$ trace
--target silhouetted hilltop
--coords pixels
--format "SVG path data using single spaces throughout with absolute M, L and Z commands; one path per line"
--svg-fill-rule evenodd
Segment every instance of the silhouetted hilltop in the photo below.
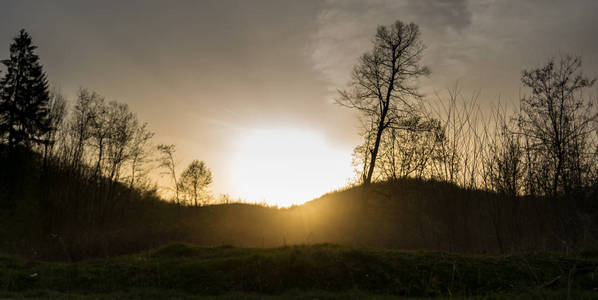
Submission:
M 232 245 L 246 247 L 273 247 L 296 244 L 335 243 L 354 246 L 455 251 L 472 253 L 586 249 L 595 245 L 595 210 L 580 206 L 596 194 L 589 191 L 576 201 L 525 197 L 509 197 L 486 191 L 465 189 L 449 183 L 411 179 L 372 183 L 369 187 L 357 186 L 329 193 L 302 205 L 285 208 L 278 208 L 239 203 L 210 205 L 195 207 L 183 206 L 161 200 L 153 190 L 144 190 L 119 183 L 109 189 L 108 182 L 100 184 L 78 174 L 86 170 L 74 170 L 52 161 L 45 161 L 37 154 L 23 149 L 12 154 L 2 156 L 2 189 L 0 196 L 2 204 L 2 250 L 28 256 L 71 260 L 89 257 L 103 257 L 134 252 L 174 241 L 184 241 L 206 246 Z M 110 191 L 111 197 L 98 197 Z
M 590 221 L 595 219 L 594 215 L 573 210 L 576 206 L 558 199 L 551 202 L 541 198 L 506 197 L 495 193 L 465 189 L 448 183 L 410 179 L 375 183 L 368 187 L 358 186 L 330 193 L 302 205 L 281 209 L 244 204 L 226 204 L 184 209 L 186 234 L 185 240 L 202 245 L 230 245 L 250 247 L 270 247 L 294 244 L 333 243 L 356 246 L 413 249 L 425 249 L 481 253 L 544 250 L 569 250 L 586 248 L 594 245 L 594 227 Z

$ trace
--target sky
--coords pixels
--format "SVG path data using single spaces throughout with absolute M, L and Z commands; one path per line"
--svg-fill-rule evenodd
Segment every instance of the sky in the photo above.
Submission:
M 421 92 L 431 101 L 458 83 L 464 94 L 480 93 L 478 101 L 483 105 L 494 105 L 499 99 L 516 100 L 521 91 L 520 76 L 522 70 L 543 64 L 550 58 L 569 53 L 582 56 L 584 72 L 592 77 L 598 75 L 598 1 L 592 0 L 503 0 L 418 0 L 242 1 L 63 1 L 0 1 L 0 57 L 7 57 L 10 41 L 23 27 L 31 34 L 50 83 L 72 100 L 81 87 L 100 93 L 108 99 L 126 103 L 155 132 L 154 143 L 176 144 L 179 170 L 194 159 L 203 160 L 212 169 L 214 180 L 211 189 L 215 195 L 225 194 L 251 201 L 283 206 L 301 203 L 343 186 L 352 178 L 351 151 L 360 142 L 356 114 L 333 103 L 338 90 L 344 87 L 359 56 L 369 50 L 377 26 L 390 24 L 396 20 L 419 24 L 426 49 L 422 62 L 432 70 L 431 76 L 420 81 Z

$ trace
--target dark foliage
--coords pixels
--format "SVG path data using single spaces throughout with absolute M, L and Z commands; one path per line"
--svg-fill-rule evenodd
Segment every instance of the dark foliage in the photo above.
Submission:
M 6 72 L 0 82 L 1 91 L 0 96 L 0 138 L 7 137 L 9 146 L 13 147 L 19 144 L 43 143 L 42 136 L 51 130 L 48 112 L 49 95 L 47 79 L 37 56 L 34 51 L 37 47 L 33 45 L 31 38 L 25 30 L 21 30 L 10 46 L 10 58 L 2 61 L 6 68 Z

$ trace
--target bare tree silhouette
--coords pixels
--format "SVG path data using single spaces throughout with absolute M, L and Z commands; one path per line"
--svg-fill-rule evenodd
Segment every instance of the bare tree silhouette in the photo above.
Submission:
M 210 170 L 203 161 L 193 160 L 185 170 L 181 174 L 179 181 L 180 190 L 186 194 L 193 202 L 193 206 L 198 206 L 206 201 L 197 201 L 201 198 L 204 199 L 208 196 L 207 193 L 206 188 L 212 181 L 212 174 Z
M 176 150 L 174 144 L 167 145 L 165 144 L 161 144 L 156 147 L 160 156 L 158 160 L 159 162 L 159 166 L 167 170 L 167 174 L 172 178 L 174 188 L 175 196 L 175 201 L 177 204 L 181 204 L 179 194 L 179 183 L 176 176 L 176 163 L 174 158 L 174 154 Z
M 375 121 L 375 137 L 372 147 L 368 148 L 370 160 L 367 174 L 364 180 L 365 185 L 371 183 L 383 133 L 391 126 L 398 123 L 400 119 L 412 112 L 413 108 L 410 102 L 410 98 L 420 98 L 413 80 L 430 73 L 429 69 L 420 65 L 420 61 L 425 48 L 420 39 L 420 32 L 418 27 L 415 23 L 405 24 L 399 20 L 391 25 L 379 27 L 373 41 L 374 46 L 371 52 L 364 54 L 354 68 L 349 90 L 339 91 L 338 104 L 357 110 L 364 114 L 371 116 Z
M 530 95 L 521 99 L 521 112 L 518 119 L 521 134 L 529 140 L 530 150 L 539 155 L 540 159 L 537 163 L 536 168 L 541 168 L 542 172 L 533 180 L 540 184 L 540 189 L 545 194 L 553 196 L 563 193 L 568 193 L 581 186 L 594 157 L 587 156 L 595 151 L 589 141 L 590 134 L 597 128 L 595 122 L 598 118 L 598 113 L 593 107 L 593 103 L 584 96 L 583 91 L 593 85 L 597 81 L 583 75 L 581 71 L 581 58 L 568 55 L 563 57 L 556 63 L 552 58 L 546 65 L 523 71 L 522 82 L 532 90 Z

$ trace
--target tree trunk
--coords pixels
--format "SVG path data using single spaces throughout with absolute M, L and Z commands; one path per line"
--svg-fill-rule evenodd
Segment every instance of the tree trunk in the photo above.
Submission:
M 371 161 L 369 167 L 368 174 L 364 183 L 364 185 L 369 185 L 371 182 L 378 152 L 379 151 L 379 147 L 381 140 L 382 134 L 385 128 L 385 123 L 386 117 L 388 110 L 388 104 L 385 104 L 380 119 L 378 126 L 374 148 L 371 153 Z

